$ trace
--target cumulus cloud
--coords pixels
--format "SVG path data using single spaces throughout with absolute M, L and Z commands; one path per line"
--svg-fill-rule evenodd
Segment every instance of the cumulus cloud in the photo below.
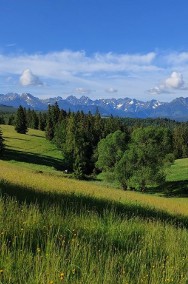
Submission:
M 117 89 L 110 87 L 111 88 L 107 88 L 105 91 L 108 93 L 117 93 L 119 91 Z
M 30 69 L 25 69 L 20 77 L 20 82 L 22 86 L 38 86 L 43 85 L 43 84 L 38 77 L 39 76 L 37 76 L 32 73 Z
M 173 71 L 170 76 L 163 81 L 165 82 L 163 82 L 157 86 L 156 86 L 148 91 L 150 94 L 155 95 L 163 93 L 168 93 L 173 90 L 186 90 L 187 88 L 186 86 L 185 88 L 185 83 L 183 77 L 183 75 L 181 73 L 177 72 Z
M 182 89 L 184 88 L 184 84 L 183 75 L 180 73 L 176 72 L 172 72 L 170 76 L 171 77 L 169 77 L 165 80 L 165 84 L 167 88 L 178 89 Z

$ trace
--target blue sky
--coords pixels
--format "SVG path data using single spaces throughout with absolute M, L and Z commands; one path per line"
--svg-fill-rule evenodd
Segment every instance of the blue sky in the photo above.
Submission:
M 73 0 L 0 0 L 0 93 L 16 92 L 18 93 L 29 92 L 34 95 L 42 98 L 47 97 L 75 95 L 79 97 L 85 95 L 93 99 L 97 98 L 128 97 L 143 100 L 157 99 L 163 101 L 169 101 L 179 96 L 188 97 L 188 38 L 187 34 L 188 22 L 188 0 L 182 0 Z

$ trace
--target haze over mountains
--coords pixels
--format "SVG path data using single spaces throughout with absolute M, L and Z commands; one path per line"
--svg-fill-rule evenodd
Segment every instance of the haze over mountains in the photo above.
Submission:
M 0 105 L 12 106 L 17 108 L 20 104 L 24 107 L 33 109 L 38 110 L 47 110 L 49 104 L 53 105 L 56 101 L 61 109 L 75 111 L 81 110 L 86 113 L 90 111 L 95 114 L 97 108 L 101 114 L 101 115 L 106 116 L 113 115 L 122 117 L 143 118 L 152 117 L 150 118 L 161 117 L 165 117 L 178 120 L 188 120 L 188 98 L 179 97 L 170 102 L 162 102 L 155 100 L 145 102 L 138 100 L 129 98 L 109 99 L 99 99 L 93 100 L 88 97 L 84 96 L 78 98 L 74 96 L 69 96 L 65 99 L 58 97 L 46 99 L 40 99 L 28 93 L 19 94 L 15 93 L 9 93 L 7 94 L 0 94 Z

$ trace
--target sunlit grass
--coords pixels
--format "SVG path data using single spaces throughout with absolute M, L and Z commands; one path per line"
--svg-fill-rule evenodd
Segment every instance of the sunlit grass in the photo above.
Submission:
M 6 145 L 8 148 L 12 148 L 15 150 L 19 150 L 19 151 L 32 153 L 55 158 L 61 158 L 61 152 L 57 150 L 57 148 L 51 143 L 45 139 L 45 132 L 43 131 L 31 129 L 30 128 L 26 135 L 24 134 L 20 134 L 16 132 L 13 126 L 5 125 L 1 125 L 1 128 L 3 132 L 3 137 L 4 135 Z
M 125 191 L 93 184 L 86 181 L 80 181 L 72 179 L 65 178 L 52 175 L 44 174 L 29 170 L 20 167 L 16 167 L 8 162 L 0 161 L 0 178 L 9 182 L 17 186 L 21 185 L 26 188 L 28 187 L 38 191 L 44 192 L 55 193 L 73 193 L 88 196 L 94 197 L 99 199 L 103 199 L 124 204 L 132 202 L 136 204 L 140 204 L 154 208 L 158 209 L 165 210 L 170 213 L 175 214 L 180 214 L 188 216 L 188 204 L 187 199 L 183 198 L 168 198 L 156 196 L 135 192 Z
M 169 198 L 143 193 L 120 190 L 86 181 L 79 181 L 65 177 L 60 172 L 55 170 L 55 165 L 61 161 L 61 153 L 55 149 L 54 145 L 45 140 L 43 132 L 31 130 L 27 135 L 17 134 L 11 126 L 3 126 L 3 132 L 8 150 L 12 149 L 18 156 L 8 153 L 15 159 L 0 161 L 0 284 L 53 284 L 117 284 L 188 284 L 188 203 L 187 198 Z M 188 159 L 177 160 L 168 173 L 168 181 L 186 180 L 186 174 Z
M 145 221 L 135 217 L 130 219 L 118 217 L 115 212 L 105 211 L 101 218 L 96 212 L 83 210 L 79 213 L 75 214 L 74 209 L 62 208 L 55 205 L 51 206 L 44 204 L 42 209 L 36 204 L 27 205 L 25 204 L 20 204 L 15 200 L 7 199 L 0 199 L 0 207 L 3 213 L 0 216 L 0 237 L 1 241 L 0 268 L 2 272 L 0 275 L 2 282 L 7 284 L 18 283 L 36 284 L 55 283 L 82 283 L 86 284 L 99 283 L 109 284 L 120 283 L 149 283 L 153 284 L 174 283 L 186 284 L 188 277 L 188 248 L 187 244 L 188 236 L 188 231 L 184 229 L 178 229 L 167 224 L 163 224 L 159 222 Z
M 3 132 L 3 138 L 4 136 L 7 152 L 6 156 L 9 160 L 9 163 L 13 163 L 16 167 L 16 165 L 31 169 L 55 173 L 59 175 L 62 174 L 57 172 L 53 165 L 57 163 L 58 164 L 64 163 L 62 162 L 63 157 L 61 151 L 57 150 L 56 146 L 52 143 L 45 139 L 45 132 L 39 130 L 29 129 L 26 135 L 17 133 L 13 126 L 5 125 L 0 125 Z
M 188 180 L 188 158 L 183 158 L 185 159 L 179 159 L 175 160 L 174 164 L 169 168 L 167 176 L 167 181 L 177 181 Z

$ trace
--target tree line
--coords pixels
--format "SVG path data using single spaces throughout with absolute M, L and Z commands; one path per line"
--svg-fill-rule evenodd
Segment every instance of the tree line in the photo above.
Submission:
M 139 188 L 143 190 L 148 184 L 159 184 L 163 182 L 165 178 L 165 167 L 172 163 L 175 158 L 181 158 L 188 157 L 188 123 L 182 123 L 166 119 L 124 119 L 112 116 L 104 119 L 97 110 L 95 116 L 90 113 L 85 114 L 81 111 L 75 112 L 67 112 L 59 108 L 57 103 L 54 105 L 49 105 L 47 112 L 38 112 L 29 109 L 27 110 L 20 106 L 16 114 L 9 116 L 8 124 L 14 124 L 16 131 L 20 133 L 26 133 L 28 128 L 45 130 L 46 138 L 56 145 L 62 152 L 62 160 L 63 166 L 66 171 L 73 172 L 76 178 L 81 179 L 103 172 L 108 180 L 117 180 L 124 189 L 129 188 Z

